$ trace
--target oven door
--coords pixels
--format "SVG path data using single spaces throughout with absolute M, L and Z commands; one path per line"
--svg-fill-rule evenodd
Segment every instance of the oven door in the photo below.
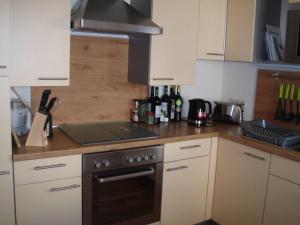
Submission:
M 162 176 L 162 163 L 158 163 L 156 164 L 117 170 L 92 174 L 83 176 L 83 225 L 140 225 L 153 223 L 160 220 L 160 215 Z

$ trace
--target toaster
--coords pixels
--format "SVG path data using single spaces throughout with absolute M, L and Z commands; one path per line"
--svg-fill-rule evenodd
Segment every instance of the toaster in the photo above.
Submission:
M 216 100 L 213 114 L 213 120 L 215 121 L 240 124 L 243 120 L 243 108 L 244 104 L 235 103 L 223 102 L 217 102 Z

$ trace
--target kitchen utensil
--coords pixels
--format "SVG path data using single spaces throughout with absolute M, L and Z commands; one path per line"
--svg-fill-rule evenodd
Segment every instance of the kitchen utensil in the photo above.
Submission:
M 232 123 L 236 123 L 240 124 L 243 120 L 243 104 L 237 103 L 223 102 L 219 102 L 215 101 L 215 106 L 213 114 L 213 120 L 216 121 Z
M 44 113 L 45 115 L 46 111 L 46 107 L 49 97 L 51 93 L 51 90 L 49 89 L 45 89 L 42 94 L 41 101 L 40 100 L 39 110 L 37 110 L 41 113 Z
M 51 98 L 47 106 L 46 107 L 47 118 L 45 124 L 44 129 L 46 133 L 47 137 L 51 137 L 53 136 L 52 123 L 52 116 L 51 112 L 57 100 L 57 97 L 52 97 L 54 98 Z
M 51 98 L 47 106 L 46 107 L 46 112 L 48 115 L 51 111 L 54 105 L 57 100 L 57 97 L 52 97 L 54 98 Z
M 52 114 L 61 104 L 61 100 L 57 97 L 56 96 L 56 100 L 52 108 L 53 109 L 49 109 L 51 110 L 48 112 Z
M 290 98 L 289 102 L 290 106 L 290 110 L 289 114 L 288 114 L 286 119 L 289 121 L 290 121 L 294 120 L 294 116 L 295 116 L 293 111 L 293 107 L 294 93 L 294 84 L 291 85 L 290 94 Z
M 212 106 L 210 102 L 202 99 L 193 99 L 189 100 L 189 106 L 188 119 L 188 123 L 191 124 L 199 126 L 205 125 L 206 124 L 206 120 L 212 115 Z M 207 107 L 208 105 L 208 113 L 207 110 L 206 105 Z
M 286 105 L 287 101 L 289 98 L 290 85 L 288 82 L 285 88 L 284 104 L 283 109 L 283 113 L 281 119 L 281 120 L 285 120 L 287 119 L 286 110 Z
M 275 112 L 275 120 L 281 120 L 281 118 L 283 114 L 283 109 L 282 105 L 283 93 L 284 85 L 282 81 L 279 87 L 279 96 L 278 101 Z
M 297 112 L 295 118 L 295 124 L 298 125 L 300 121 L 300 114 L 299 110 L 300 100 L 300 87 L 298 87 L 297 98 Z

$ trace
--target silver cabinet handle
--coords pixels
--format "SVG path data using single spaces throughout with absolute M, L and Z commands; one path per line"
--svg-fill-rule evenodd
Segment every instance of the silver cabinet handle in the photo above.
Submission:
M 67 165 L 63 163 L 59 164 L 51 165 L 43 166 L 39 166 L 32 168 L 35 170 L 40 170 L 49 169 L 62 167 L 66 167 Z
M 200 145 L 193 145 L 191 146 L 186 146 L 180 147 L 181 150 L 185 150 L 189 149 L 198 148 L 202 146 Z
M 128 174 L 122 175 L 120 175 L 108 177 L 102 178 L 104 177 L 96 177 L 98 183 L 105 183 L 117 181 L 133 178 L 141 177 L 151 175 L 155 173 L 155 170 L 152 168 L 148 169 L 147 170 L 135 173 Z
M 172 81 L 176 79 L 172 78 L 152 78 L 152 80 L 157 81 Z
M 7 69 L 7 66 L 3 65 L 0 65 L 0 69 Z
M 74 184 L 74 185 L 62 187 L 54 187 L 48 190 L 51 192 L 55 192 L 62 191 L 66 190 L 73 189 L 81 187 L 82 186 L 78 185 Z
M 167 172 L 170 172 L 180 170 L 186 169 L 189 167 L 187 166 L 178 166 L 180 167 L 170 168 L 166 169 Z
M 64 80 L 68 80 L 68 78 L 60 77 L 52 77 L 54 78 L 50 77 L 39 77 L 38 80 L 43 81 L 48 81 L 46 80 L 52 81 L 50 80 L 54 81 L 56 80 L 59 81 Z
M 263 157 L 258 156 L 248 152 L 244 152 L 244 154 L 253 158 L 258 159 L 264 161 L 265 161 L 265 158 Z
M 0 176 L 3 175 L 8 175 L 12 172 L 8 171 L 0 171 Z
M 206 53 L 206 55 L 215 56 L 224 56 L 224 54 L 220 53 Z

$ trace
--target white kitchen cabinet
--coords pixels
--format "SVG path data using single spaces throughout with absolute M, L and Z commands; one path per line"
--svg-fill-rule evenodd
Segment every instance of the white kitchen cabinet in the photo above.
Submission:
M 10 0 L 1 0 L 0 5 L 0 28 L 1 26 L 0 33 L 0 77 L 3 76 L 8 76 L 9 60 L 9 14 Z
M 258 225 L 262 224 L 264 207 L 266 194 L 270 159 L 270 154 L 224 139 L 219 139 L 215 187 L 212 219 L 218 223 L 224 225 Z
M 270 175 L 268 187 L 263 225 L 299 225 L 300 217 L 300 185 L 288 181 L 277 177 L 272 175 Z
M 266 202 L 264 216 L 263 225 L 298 225 L 300 220 L 300 172 L 300 163 L 298 162 L 281 157 L 280 156 L 272 155 L 271 158 L 270 172 Z
M 70 0 L 54 1 L 42 0 L 38 1 L 34 0 L 10 0 L 10 43 L 9 47 L 10 57 L 10 82 L 12 86 L 60 86 L 69 84 L 70 50 Z
M 206 209 L 208 186 L 208 182 L 210 163 L 210 157 L 212 138 L 205 138 L 193 140 L 171 143 L 165 145 L 164 160 L 162 196 L 161 225 L 192 225 L 204 221 L 206 218 Z
M 81 225 L 82 221 L 82 155 L 72 155 L 70 156 L 66 156 L 31 160 L 25 161 L 18 161 L 14 162 L 15 172 L 16 211 L 16 216 L 18 225 L 32 225 L 36 224 L 51 225 L 55 224 L 66 225 Z
M 149 85 L 175 85 L 192 84 L 195 82 L 196 74 L 197 39 L 199 0 L 152 0 L 152 20 L 163 28 L 163 35 L 152 35 L 151 40 L 151 51 Z
M 56 224 L 63 225 L 82 225 L 82 220 L 81 177 L 72 178 L 38 183 L 25 185 L 16 186 L 16 203 L 17 219 L 18 225 L 52 225 Z
M 227 12 L 226 39 L 225 60 L 229 61 L 233 61 L 252 62 L 254 58 L 255 25 L 256 19 L 256 13 L 257 5 L 256 0 L 227 0 Z
M 1 199 L 0 208 L 0 224 L 6 225 L 15 224 L 14 201 L 13 185 L 12 156 L 10 121 L 10 106 L 9 99 L 10 101 L 9 88 L 9 84 L 8 77 L 0 77 L 0 125 L 0 161 L 0 201 Z
M 200 59 L 217 60 L 224 60 L 225 48 L 226 21 L 227 4 L 227 0 L 200 0 L 199 13 L 199 18 L 198 41 L 198 57 L 196 57 Z
M 0 172 L 0 198 L 1 202 L 0 207 L 0 224 L 3 225 L 14 225 L 15 223 L 15 214 L 14 197 L 13 178 L 12 171 L 10 171 L 9 175 L 8 173 L 6 174 L 1 171 Z
M 161 225 L 192 225 L 201 222 L 205 220 L 205 214 L 208 180 L 209 160 L 209 156 L 205 156 L 166 163 L 164 164 L 163 181 L 162 203 L 161 220 Z

